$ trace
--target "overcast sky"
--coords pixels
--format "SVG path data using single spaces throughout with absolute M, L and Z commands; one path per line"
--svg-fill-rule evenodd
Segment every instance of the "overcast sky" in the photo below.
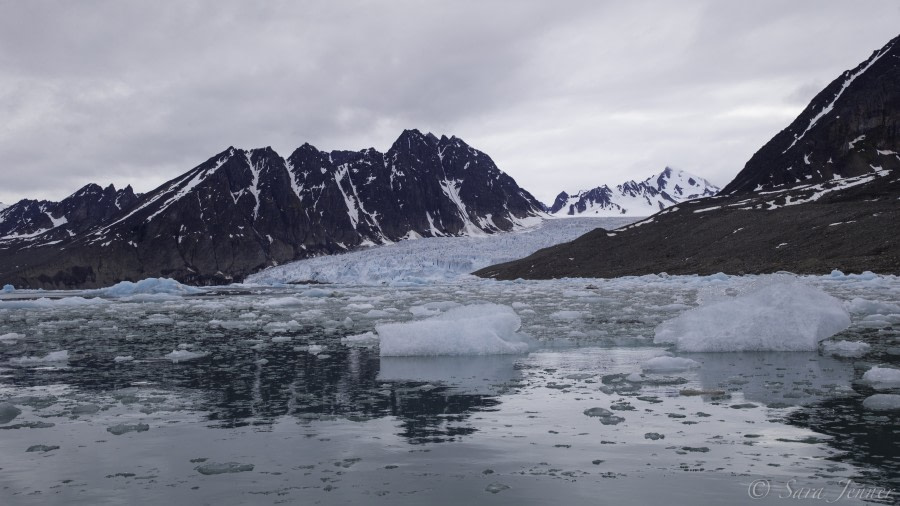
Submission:
M 550 201 L 557 193 L 647 177 L 668 165 L 701 175 L 720 185 L 727 183 L 762 144 L 787 125 L 820 89 L 900 33 L 900 1 L 886 0 L 551 1 L 514 0 L 380 1 L 210 1 L 174 2 L 0 0 L 0 202 L 10 203 L 24 197 L 59 200 L 89 182 L 132 186 L 143 193 L 191 168 L 231 145 L 248 149 L 270 145 L 284 157 L 305 141 L 325 150 L 374 148 L 385 151 L 405 127 L 457 136 L 490 155 L 499 166 L 540 199 Z

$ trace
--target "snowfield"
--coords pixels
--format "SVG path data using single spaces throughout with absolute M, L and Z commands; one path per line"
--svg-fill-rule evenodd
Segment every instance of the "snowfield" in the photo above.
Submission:
M 572 240 L 599 227 L 612 230 L 641 219 L 637 217 L 620 218 L 574 218 L 545 220 L 532 227 L 512 232 L 470 237 L 442 237 L 407 240 L 392 244 L 372 247 L 344 254 L 317 257 L 270 268 L 250 276 L 244 281 L 248 284 L 275 284 L 299 282 L 343 283 L 365 285 L 392 284 L 416 284 L 451 281 L 466 277 L 469 273 L 488 266 L 521 258 L 541 249 Z

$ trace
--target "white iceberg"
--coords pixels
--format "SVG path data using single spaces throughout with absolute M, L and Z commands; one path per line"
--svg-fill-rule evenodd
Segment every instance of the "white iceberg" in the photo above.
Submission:
M 422 320 L 403 323 L 388 323 L 375 326 L 380 340 L 380 356 L 488 355 L 499 354 L 516 354 L 528 352 L 532 339 L 526 335 L 518 332 L 522 321 L 511 307 L 497 304 L 478 304 L 450 309 L 444 313 Z
M 158 294 L 175 295 L 188 295 L 202 293 L 201 289 L 182 284 L 170 278 L 147 278 L 137 282 L 123 281 L 109 287 L 100 289 L 93 291 L 95 293 L 102 296 L 117 298 L 120 297 L 128 297 L 138 295 L 154 295 Z
M 842 302 L 820 290 L 797 282 L 777 279 L 756 289 L 734 297 L 728 297 L 687 311 L 661 324 L 656 328 L 655 343 L 674 344 L 678 350 L 696 352 L 775 351 L 815 351 L 821 341 L 849 327 L 851 323 L 849 315 Z

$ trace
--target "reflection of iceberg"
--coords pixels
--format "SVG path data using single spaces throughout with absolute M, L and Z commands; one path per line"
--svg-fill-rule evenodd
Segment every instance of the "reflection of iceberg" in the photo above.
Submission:
M 495 356 L 439 357 L 381 357 L 378 381 L 404 381 L 432 383 L 452 387 L 457 391 L 474 394 L 494 394 L 491 387 L 504 383 L 519 379 L 520 374 L 514 367 L 516 356 L 496 355 Z
M 686 355 L 702 362 L 702 368 L 696 372 L 704 390 L 741 391 L 746 399 L 766 404 L 807 405 L 820 401 L 825 398 L 849 393 L 854 374 L 852 363 L 810 353 L 745 352 L 741 353 L 699 354 Z

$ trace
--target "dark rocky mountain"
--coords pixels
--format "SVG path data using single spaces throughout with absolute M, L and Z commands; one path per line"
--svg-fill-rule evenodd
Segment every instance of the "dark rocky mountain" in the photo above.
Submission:
M 498 168 L 488 156 L 455 137 L 438 137 L 407 129 L 385 154 L 375 150 L 323 152 L 306 143 L 285 159 L 270 148 L 244 150 L 231 147 L 175 179 L 169 181 L 87 231 L 79 231 L 57 242 L 44 243 L 45 231 L 29 242 L 0 250 L 0 283 L 49 288 L 104 286 L 118 281 L 164 276 L 195 284 L 211 284 L 235 281 L 265 267 L 315 255 L 337 253 L 364 246 L 421 237 L 485 234 L 512 229 L 542 216 L 543 206 Z M 38 202 L 30 213 L 46 213 Z
M 859 176 L 881 169 L 899 169 L 900 163 L 897 154 L 900 143 L 900 58 L 900 37 L 896 37 L 852 70 L 846 71 L 818 94 L 795 120 L 754 154 L 737 176 L 722 190 L 725 194 L 769 190 L 794 186 L 800 184 L 815 184 L 837 178 Z
M 103 188 L 95 184 L 89 184 L 68 197 L 59 202 L 30 200 L 26 199 L 0 210 L 0 250 L 25 244 L 31 245 L 61 240 L 83 232 L 99 224 L 133 205 L 139 199 L 130 186 L 118 191 L 113 185 Z
M 640 182 L 630 181 L 611 188 L 605 185 L 571 195 L 565 192 L 559 194 L 549 209 L 550 213 L 559 216 L 648 216 L 683 201 L 715 195 L 720 189 L 704 179 L 683 171 L 667 167 L 659 174 Z
M 797 119 L 756 153 L 734 180 L 717 195 L 680 204 L 640 222 L 612 231 L 598 229 L 573 241 L 536 252 L 527 258 L 486 268 L 475 274 L 499 279 L 577 277 L 608 277 L 666 272 L 671 274 L 762 273 L 786 270 L 801 273 L 823 274 L 835 269 L 850 272 L 870 271 L 900 274 L 900 108 L 900 37 L 896 38 L 855 69 L 846 72 L 819 94 Z

